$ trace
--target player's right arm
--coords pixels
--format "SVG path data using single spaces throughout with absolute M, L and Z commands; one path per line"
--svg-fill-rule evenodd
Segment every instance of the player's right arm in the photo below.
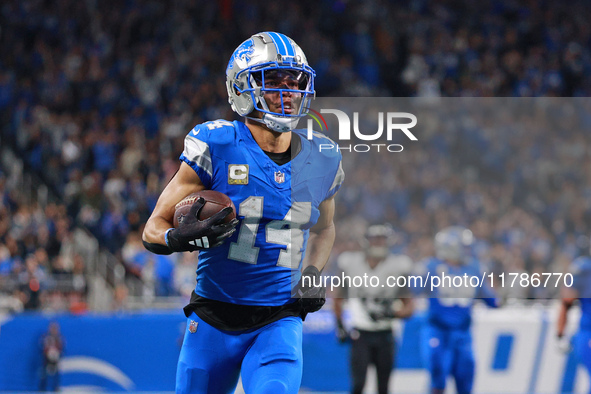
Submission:
M 556 333 L 557 337 L 557 346 L 560 351 L 564 353 L 569 353 L 572 349 L 571 340 L 572 339 L 565 335 L 566 325 L 567 327 L 569 309 L 571 308 L 578 297 L 578 293 L 575 289 L 569 288 L 563 288 L 561 292 L 562 299 L 561 301 L 559 313 L 557 321 L 557 329 Z
M 335 289 L 333 301 L 333 311 L 335 316 L 336 324 L 336 335 L 339 342 L 342 343 L 346 342 L 349 337 L 349 335 L 343 324 L 343 316 L 344 304 L 348 294 L 347 288 L 343 286 L 340 286 Z M 343 263 L 341 259 L 342 254 L 337 260 L 340 272 L 344 275 Z
M 227 223 L 223 223 L 224 218 L 232 212 L 232 208 L 227 207 L 208 218 L 203 220 L 198 219 L 199 212 L 205 203 L 203 198 L 198 199 L 193 205 L 189 213 L 181 225 L 173 229 L 173 218 L 176 204 L 188 195 L 205 189 L 198 176 L 192 168 L 183 162 L 179 170 L 163 191 L 150 218 L 147 222 L 142 236 L 144 245 L 149 251 L 158 254 L 169 254 L 173 252 L 192 251 L 216 247 L 233 234 L 239 220 L 235 219 Z
M 343 298 L 338 298 L 341 296 L 337 295 L 333 300 L 334 301 L 333 308 L 335 316 L 336 324 L 336 332 L 337 340 L 341 343 L 346 342 L 349 337 L 349 335 L 343 323 L 343 306 L 345 299 Z
M 412 316 L 414 312 L 414 302 L 412 298 L 408 297 L 406 298 L 400 298 L 401 304 L 402 302 L 402 306 L 399 310 L 395 311 L 394 317 L 402 319 L 404 319 L 408 318 Z
M 588 257 L 579 257 L 572 262 L 569 268 L 569 272 L 573 277 L 573 282 L 571 287 L 562 287 L 560 295 L 562 300 L 561 302 L 557 324 L 557 335 L 559 339 L 564 336 L 568 318 L 568 312 L 576 300 L 581 296 L 581 292 L 585 287 L 588 282 L 584 279 L 591 268 L 591 264 Z
M 576 290 L 569 288 L 562 288 L 562 298 L 560 306 L 559 314 L 557 322 L 557 337 L 561 339 L 564 335 L 568 319 L 568 312 L 578 297 Z
M 142 239 L 147 249 L 156 253 L 158 252 L 150 249 L 150 245 L 156 250 L 159 244 L 162 248 L 163 253 L 168 248 L 165 238 L 166 231 L 173 227 L 173 218 L 176 204 L 189 194 L 204 190 L 205 188 L 196 172 L 184 162 L 181 162 L 180 168 L 162 192 L 152 213 L 146 224 L 142 235 Z M 173 252 L 169 250 L 169 253 Z
M 192 251 L 210 248 L 218 246 L 234 232 L 239 220 L 235 219 L 227 223 L 223 223 L 224 218 L 232 212 L 232 208 L 227 207 L 207 219 L 198 220 L 199 212 L 205 203 L 204 199 L 200 198 L 193 204 L 189 213 L 178 228 L 173 228 L 173 220 L 176 204 L 189 194 L 212 188 L 213 173 L 212 160 L 212 141 L 224 141 L 233 136 L 233 128 L 231 123 L 223 120 L 218 120 L 195 126 L 185 138 L 183 152 L 180 157 L 181 165 L 178 171 L 160 195 L 155 208 L 147 222 L 142 237 L 144 245 L 149 251 L 159 254 L 169 254 L 173 252 Z M 216 138 L 212 139 L 211 132 L 216 133 Z

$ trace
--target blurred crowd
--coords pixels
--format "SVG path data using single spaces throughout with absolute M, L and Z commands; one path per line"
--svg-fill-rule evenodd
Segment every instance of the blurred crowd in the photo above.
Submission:
M 570 262 L 580 255 L 589 254 L 591 225 L 591 99 L 538 98 L 534 99 L 517 98 L 471 99 L 440 99 L 434 104 L 422 105 L 420 99 L 390 100 L 390 108 L 405 105 L 421 120 L 421 125 L 413 129 L 420 139 L 416 142 L 400 141 L 406 149 L 399 153 L 391 153 L 383 149 L 378 153 L 359 153 L 344 151 L 343 162 L 347 179 L 338 197 L 337 216 L 346 222 L 337 229 L 340 241 L 337 245 L 335 255 L 342 250 L 357 248 L 365 225 L 385 221 L 396 228 L 395 250 L 407 254 L 416 262 L 433 255 L 433 235 L 447 226 L 461 225 L 472 229 L 476 240 L 472 251 L 487 273 L 563 273 L 568 271 Z M 558 295 L 559 287 L 529 288 L 498 289 L 504 296 L 518 298 L 550 298 Z M 363 124 L 364 130 L 376 130 L 377 125 Z
M 86 300 L 88 288 L 85 262 L 76 244 L 72 230 L 72 220 L 67 216 L 65 205 L 52 203 L 43 206 L 37 202 L 30 192 L 22 190 L 22 182 L 0 171 L 0 296 L 0 309 L 13 311 L 32 310 L 42 307 L 49 310 L 68 310 L 79 314 L 87 309 Z
M 0 281 L 9 274 L 24 277 L 35 271 L 54 279 L 59 271 L 84 271 L 84 261 L 59 258 L 61 248 L 48 246 L 49 240 L 62 240 L 73 225 L 84 226 L 127 267 L 128 275 L 143 277 L 157 295 L 184 294 L 193 287 L 194 261 L 184 255 L 167 257 L 149 255 L 141 248 L 141 227 L 151 212 L 161 190 L 177 169 L 184 136 L 194 125 L 207 120 L 235 118 L 227 103 L 224 71 L 233 48 L 253 33 L 268 30 L 282 31 L 301 45 L 317 75 L 316 88 L 319 96 L 398 96 L 403 97 L 514 96 L 588 96 L 591 91 L 591 28 L 586 20 L 591 4 L 585 1 L 562 2 L 513 0 L 465 1 L 436 0 L 351 2 L 339 0 L 280 2 L 219 0 L 204 2 L 139 0 L 135 1 L 8 0 L 0 6 L 0 108 L 2 141 L 20 154 L 28 169 L 39 175 L 63 201 L 47 207 L 29 206 L 4 186 L 0 208 Z M 399 230 L 400 246 L 416 260 L 432 252 L 431 237 L 441 226 L 458 222 L 470 226 L 478 237 L 480 258 L 496 269 L 537 270 L 565 263 L 587 246 L 590 202 L 581 185 L 589 188 L 589 137 L 575 133 L 560 135 L 560 147 L 536 134 L 534 123 L 529 131 L 479 129 L 452 126 L 423 140 L 422 151 L 400 156 L 369 155 L 364 158 L 345 154 L 347 179 L 338 199 L 337 226 L 359 219 L 349 213 L 359 213 L 367 223 L 388 218 Z M 387 172 L 378 177 L 367 177 L 367 168 L 387 162 Z M 352 237 L 340 233 L 335 252 L 352 247 Z M 19 220 L 29 223 L 34 235 L 18 233 Z M 377 200 L 393 204 L 372 204 Z

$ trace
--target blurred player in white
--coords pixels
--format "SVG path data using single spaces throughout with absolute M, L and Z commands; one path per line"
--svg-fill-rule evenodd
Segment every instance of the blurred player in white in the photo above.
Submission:
M 388 225 L 373 225 L 367 228 L 363 251 L 345 252 L 338 257 L 338 266 L 345 277 L 358 278 L 375 276 L 380 279 L 377 287 L 367 286 L 351 286 L 340 288 L 337 297 L 347 297 L 351 320 L 351 331 L 347 332 L 343 323 L 343 298 L 335 298 L 335 312 L 337 323 L 337 337 L 341 343 L 350 339 L 352 343 L 350 359 L 352 382 L 351 392 L 355 394 L 362 393 L 366 380 L 367 367 L 372 363 L 376 368 L 379 394 L 388 394 L 388 383 L 394 363 L 395 344 L 392 328 L 392 319 L 409 317 L 414 310 L 407 286 L 399 287 L 385 285 L 389 277 L 405 277 L 412 271 L 412 261 L 408 256 L 391 254 L 389 249 L 393 231 Z
M 591 378 L 591 257 L 586 256 L 575 259 L 572 263 L 570 268 L 570 272 L 573 276 L 573 283 L 572 287 L 564 287 L 562 290 L 562 301 L 558 320 L 557 335 L 560 343 L 563 350 L 570 349 L 572 343 L 572 347 L 578 359 L 585 367 Z M 572 342 L 565 335 L 565 330 L 568 319 L 568 312 L 578 298 L 581 309 L 581 315 L 578 333 L 572 338 Z

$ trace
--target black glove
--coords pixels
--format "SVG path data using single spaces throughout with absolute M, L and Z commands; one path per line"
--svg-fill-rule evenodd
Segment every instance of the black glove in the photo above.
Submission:
M 192 251 L 212 248 L 220 245 L 229 237 L 234 233 L 238 220 L 234 219 L 227 223 L 223 223 L 224 218 L 230 214 L 233 210 L 231 207 L 227 207 L 208 218 L 203 220 L 198 219 L 199 212 L 205 204 L 205 199 L 201 196 L 192 206 L 189 213 L 178 227 L 168 230 L 165 236 L 167 245 L 173 252 Z
M 320 272 L 315 266 L 309 266 L 303 271 L 299 282 L 294 290 L 296 298 L 299 298 L 302 312 L 302 319 L 305 320 L 306 315 L 309 313 L 315 312 L 322 308 L 326 300 L 326 288 L 323 286 L 314 286 L 314 284 L 321 284 Z
M 337 327 L 336 334 L 338 342 L 342 344 L 343 343 L 347 342 L 350 338 L 349 334 L 345 328 L 341 320 L 337 318 Z

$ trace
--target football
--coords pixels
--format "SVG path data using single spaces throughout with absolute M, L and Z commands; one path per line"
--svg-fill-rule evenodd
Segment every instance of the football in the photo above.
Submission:
M 232 207 L 234 211 L 224 218 L 224 222 L 228 222 L 236 217 L 235 207 L 231 199 L 226 195 L 220 192 L 211 190 L 205 190 L 188 195 L 175 205 L 174 221 L 173 222 L 175 229 L 179 225 L 190 212 L 192 206 L 200 196 L 205 199 L 205 204 L 199 213 L 198 218 L 200 220 L 206 219 L 218 212 L 227 207 Z

